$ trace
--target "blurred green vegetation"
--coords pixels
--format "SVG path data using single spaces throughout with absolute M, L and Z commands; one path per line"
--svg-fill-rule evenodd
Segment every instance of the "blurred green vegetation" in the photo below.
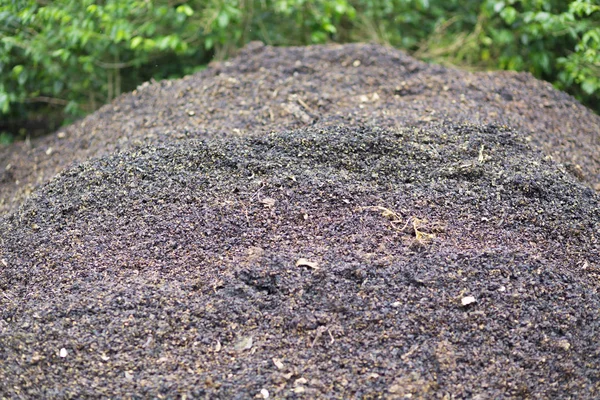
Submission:
M 249 0 L 195 0 L 189 1 L 163 0 L 0 0 L 0 145 L 20 136 L 31 135 L 40 124 L 45 130 L 53 129 L 95 110 L 124 92 L 132 90 L 143 81 L 180 77 L 202 68 L 212 59 L 224 59 L 250 40 L 259 40 L 272 45 L 302 45 L 331 42 L 369 41 L 388 44 L 408 51 L 424 60 L 474 69 L 507 69 L 530 72 L 573 95 L 596 112 L 600 112 L 600 6 L 597 0 Z

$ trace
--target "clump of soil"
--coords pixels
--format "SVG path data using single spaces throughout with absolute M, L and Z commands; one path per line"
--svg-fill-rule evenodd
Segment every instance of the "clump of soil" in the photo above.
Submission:
M 594 189 L 600 190 L 600 117 L 578 103 L 574 99 L 529 75 L 509 72 L 471 73 L 420 62 L 395 49 L 374 45 L 357 44 L 285 48 L 276 48 L 253 43 L 231 61 L 213 65 L 203 72 L 178 80 L 144 85 L 81 121 L 47 138 L 28 143 L 20 143 L 0 151 L 0 213 L 7 213 L 17 208 L 38 185 L 46 182 L 70 164 L 147 144 L 156 144 L 195 138 L 248 135 L 262 135 L 273 130 L 292 129 L 305 126 L 366 125 L 391 128 L 445 121 L 508 125 L 516 129 L 535 145 L 566 166 L 570 172 Z
M 268 398 L 600 398 L 600 293 L 600 198 L 593 187 L 598 181 L 598 118 L 567 96 L 524 74 L 471 74 L 420 63 L 394 50 L 369 44 L 282 49 L 252 45 L 232 61 L 179 81 L 147 85 L 29 149 L 17 144 L 3 161 L 1 184 L 4 214 L 0 219 L 0 392 L 4 397 Z
M 283 398 L 363 397 L 414 398 L 597 398 L 600 393 L 598 287 L 600 252 L 600 203 L 597 195 L 510 129 L 489 125 L 441 125 L 391 130 L 354 126 L 286 131 L 257 137 L 218 139 L 148 146 L 95 159 L 66 170 L 36 192 L 18 211 L 1 220 L 0 327 L 0 392 L 10 397 L 191 397 L 222 398 L 264 396 Z

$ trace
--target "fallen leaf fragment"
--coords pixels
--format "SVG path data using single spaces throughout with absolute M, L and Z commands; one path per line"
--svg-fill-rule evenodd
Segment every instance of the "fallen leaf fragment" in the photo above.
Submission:
M 296 267 L 307 267 L 315 270 L 319 268 L 318 265 L 318 263 L 316 262 L 308 261 L 310 260 L 304 258 L 300 258 L 295 262 Z
M 253 344 L 253 338 L 249 336 L 247 337 L 243 337 L 237 341 L 238 342 L 234 345 L 234 349 L 239 352 L 251 349 Z
M 388 388 L 388 392 L 393 394 L 401 392 L 403 388 L 399 385 L 395 384 Z
M 291 378 L 294 374 L 294 372 L 290 372 L 286 374 L 283 374 L 283 378 L 286 380 L 292 379 Z
M 259 201 L 266 207 L 272 207 L 275 205 L 276 201 L 275 199 L 271 198 L 264 198 L 260 200 Z
M 413 218 L 413 228 L 415 236 L 417 240 L 428 241 L 436 237 L 435 236 L 434 234 L 424 232 L 424 231 L 420 230 L 421 226 L 425 225 L 427 222 L 427 220 L 415 218 Z
M 558 346 L 564 350 L 567 351 L 570 349 L 571 345 L 568 341 L 563 339 L 558 342 Z
M 284 365 L 281 360 L 277 358 L 273 358 L 272 360 L 275 366 L 280 370 L 282 370 L 284 367 Z
M 303 377 L 296 379 L 294 382 L 294 386 L 297 386 L 306 384 L 308 381 L 304 378 Z

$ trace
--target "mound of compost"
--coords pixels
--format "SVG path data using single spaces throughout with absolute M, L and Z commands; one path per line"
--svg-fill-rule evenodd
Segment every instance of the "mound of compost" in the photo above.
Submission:
M 595 190 L 600 190 L 600 117 L 581 105 L 572 98 L 527 74 L 507 72 L 475 73 L 423 63 L 398 50 L 377 45 L 358 44 L 279 48 L 252 43 L 231 61 L 211 65 L 207 70 L 180 80 L 146 84 L 120 98 L 79 122 L 46 138 L 13 145 L 0 151 L 0 215 L 14 211 L 33 190 L 73 163 L 142 145 L 158 144 L 195 138 L 249 135 L 262 135 L 274 130 L 345 125 L 366 125 L 383 128 L 392 128 L 446 121 L 506 125 L 515 128 L 536 146 L 566 166 L 572 174 Z
M 180 141 L 140 146 L 69 167 L 39 189 L 16 211 L 0 219 L 0 394 L 13 398 L 439 398 L 566 398 L 591 399 L 600 397 L 600 300 L 598 289 L 600 274 L 600 207 L 598 194 L 530 143 L 524 135 L 503 126 L 444 123 L 419 127 L 387 129 L 358 125 L 311 127 L 254 136 Z

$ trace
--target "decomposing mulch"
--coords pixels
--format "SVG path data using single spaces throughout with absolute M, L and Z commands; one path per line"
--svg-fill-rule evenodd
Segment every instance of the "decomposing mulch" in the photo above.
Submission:
M 236 58 L 179 81 L 147 85 L 47 139 L 13 146 L 2 160 L 3 215 L 0 225 L 0 397 L 17 398 L 474 398 L 561 398 L 592 399 L 600 397 L 600 242 L 600 198 L 594 189 L 600 180 L 598 154 L 600 119 L 570 98 L 527 75 L 507 73 L 474 74 L 420 63 L 398 51 L 374 45 L 323 46 L 283 49 L 251 45 Z
M 262 135 L 274 130 L 294 129 L 306 126 L 367 125 L 392 128 L 447 121 L 507 125 L 516 129 L 549 156 L 565 165 L 579 180 L 600 192 L 600 118 L 568 95 L 553 89 L 549 83 L 540 81 L 528 74 L 508 72 L 474 73 L 423 63 L 397 50 L 381 46 L 360 44 L 281 48 L 252 43 L 231 61 L 213 65 L 205 71 L 179 80 L 145 84 L 132 93 L 124 95 L 81 121 L 42 139 L 18 143 L 6 149 L 0 149 L 0 214 L 11 212 L 22 203 L 38 185 L 46 182 L 71 164 L 144 145 L 198 138 L 202 139 L 227 136 Z

